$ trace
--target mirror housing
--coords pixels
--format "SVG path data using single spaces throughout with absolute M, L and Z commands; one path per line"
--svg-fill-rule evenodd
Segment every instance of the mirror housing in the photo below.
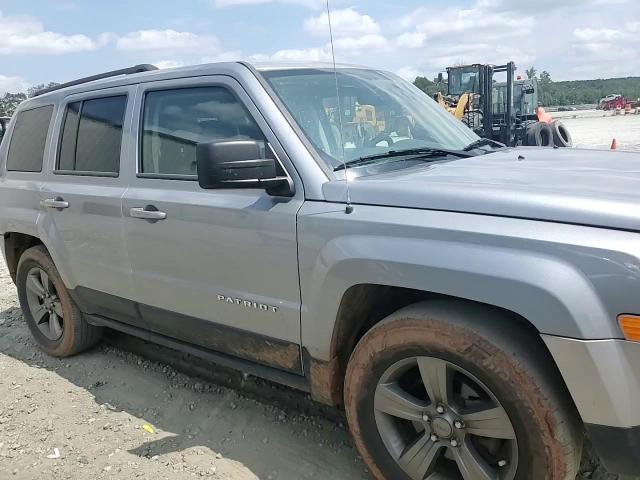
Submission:
M 197 144 L 196 151 L 198 181 L 202 189 L 265 189 L 268 194 L 276 196 L 293 196 L 295 191 L 291 179 L 287 176 L 278 176 L 276 159 L 269 158 L 262 158 L 259 142 L 251 140 L 217 140 Z

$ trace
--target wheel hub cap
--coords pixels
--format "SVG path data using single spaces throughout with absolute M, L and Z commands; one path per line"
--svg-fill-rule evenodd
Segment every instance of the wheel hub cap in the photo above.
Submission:
M 438 417 L 433 420 L 432 425 L 432 430 L 438 437 L 447 439 L 450 438 L 453 432 L 453 427 L 451 423 L 447 419 L 443 417 Z

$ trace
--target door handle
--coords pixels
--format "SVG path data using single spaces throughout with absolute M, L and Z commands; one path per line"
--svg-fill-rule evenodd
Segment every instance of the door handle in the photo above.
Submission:
M 164 220 L 167 216 L 165 212 L 160 211 L 155 207 L 151 205 L 147 205 L 146 207 L 142 208 L 131 208 L 130 213 L 131 217 L 136 218 L 150 220 Z
M 48 208 L 54 208 L 60 210 L 65 209 L 69 207 L 69 202 L 65 201 L 60 197 L 45 199 L 41 201 L 41 206 Z

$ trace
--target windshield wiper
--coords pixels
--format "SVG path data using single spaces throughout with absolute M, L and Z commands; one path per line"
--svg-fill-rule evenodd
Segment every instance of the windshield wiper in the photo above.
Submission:
M 475 141 L 468 145 L 462 150 L 468 151 L 484 146 L 492 146 L 498 148 L 505 148 L 506 145 L 491 139 L 485 138 L 481 138 Z
M 424 148 L 418 148 L 399 150 L 391 150 L 387 152 L 379 154 L 360 157 L 346 162 L 334 168 L 334 171 L 340 171 L 354 166 L 358 166 L 373 163 L 378 160 L 389 158 L 404 156 L 433 157 L 442 157 L 450 155 L 462 158 L 467 158 L 475 156 L 475 155 L 463 150 L 454 150 L 442 148 L 422 147 Z

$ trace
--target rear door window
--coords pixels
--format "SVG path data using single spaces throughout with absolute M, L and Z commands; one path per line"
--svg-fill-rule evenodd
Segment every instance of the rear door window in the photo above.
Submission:
M 68 172 L 104 174 L 117 174 L 119 171 L 122 134 L 127 99 L 125 95 L 78 101 L 67 105 L 60 144 L 57 169 L 62 173 Z
M 48 105 L 18 112 L 16 118 L 15 126 L 10 140 L 7 161 L 7 170 L 12 171 L 35 172 L 42 172 L 42 167 L 47 135 L 52 115 L 53 109 L 53 105 Z

